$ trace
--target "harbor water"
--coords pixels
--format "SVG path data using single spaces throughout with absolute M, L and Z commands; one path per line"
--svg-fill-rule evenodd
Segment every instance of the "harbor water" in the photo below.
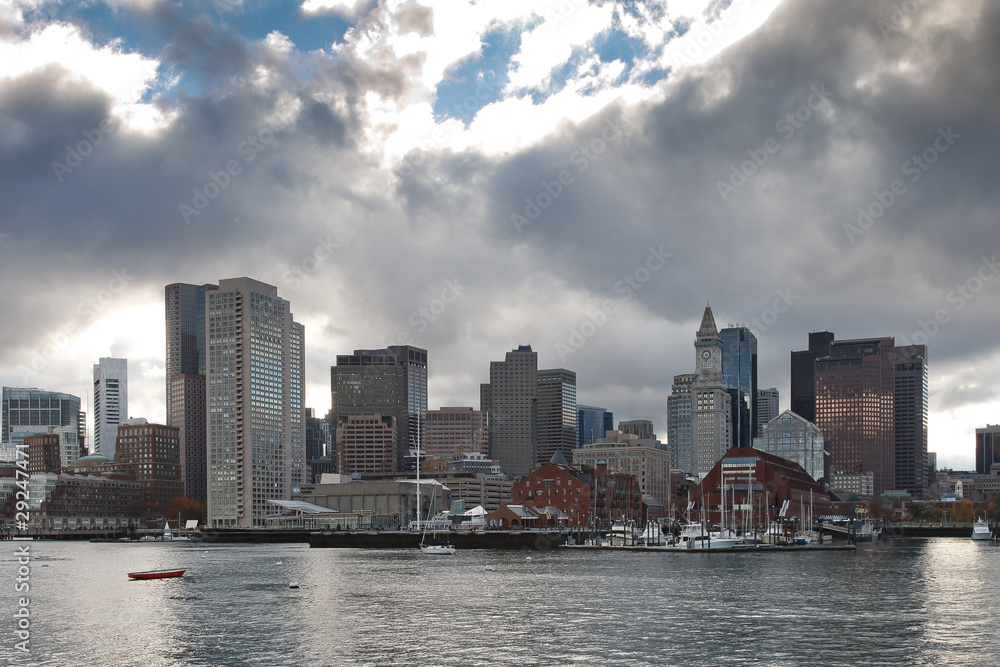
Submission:
M 1000 546 L 974 544 L 970 539 L 928 539 L 859 546 L 856 552 L 772 553 L 643 553 L 557 549 L 545 552 L 460 551 L 451 557 L 422 556 L 414 550 L 313 549 L 299 544 L 256 545 L 180 543 L 111 544 L 50 541 L 0 542 L 5 613 L 3 656 L 16 665 L 263 665 L 747 665 L 1000 665 L 995 633 L 1000 604 L 994 585 L 1000 580 Z M 127 572 L 186 567 L 183 579 L 129 581 Z M 16 648 L 20 597 L 28 597 L 30 652 Z M 17 551 L 29 548 L 29 592 L 14 592 L 20 566 Z

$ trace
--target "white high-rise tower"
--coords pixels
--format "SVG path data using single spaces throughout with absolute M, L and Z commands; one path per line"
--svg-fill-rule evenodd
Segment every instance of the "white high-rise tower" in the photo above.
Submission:
M 100 358 L 98 364 L 93 365 L 94 391 L 94 442 L 93 451 L 102 455 L 114 458 L 115 452 L 118 426 L 128 417 L 127 360 L 119 358 Z

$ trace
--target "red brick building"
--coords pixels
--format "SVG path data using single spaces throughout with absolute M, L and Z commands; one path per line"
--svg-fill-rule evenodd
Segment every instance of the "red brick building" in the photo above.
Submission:
M 25 437 L 27 473 L 31 474 L 47 472 L 58 472 L 61 466 L 60 445 L 60 434 L 38 434 Z
M 777 518 L 784 503 L 788 503 L 784 518 L 808 516 L 811 503 L 813 517 L 834 513 L 834 508 L 828 493 L 797 463 L 750 447 L 733 447 L 723 456 L 701 482 L 691 490 L 691 498 L 696 508 L 707 507 L 709 521 L 715 525 L 721 521 L 722 488 L 725 483 L 727 517 L 731 518 L 734 501 L 737 508 L 738 520 L 742 522 L 745 512 L 749 512 L 751 525 L 765 526 Z
M 521 527 L 552 527 L 556 525 L 575 527 L 585 527 L 594 524 L 597 529 L 608 529 L 613 522 L 624 518 L 638 520 L 643 516 L 641 487 L 634 476 L 624 473 L 609 473 L 605 464 L 579 469 L 567 464 L 558 451 L 550 462 L 534 468 L 529 474 L 514 485 L 511 493 L 510 510 L 503 506 L 487 518 L 502 527 L 509 527 L 516 519 Z M 519 518 L 510 512 L 519 507 L 529 511 Z M 530 514 L 546 516 L 532 520 Z
M 161 510 L 165 509 L 173 498 L 184 495 L 184 484 L 181 474 L 179 427 L 148 423 L 143 420 L 128 420 L 119 427 L 114 461 L 116 470 L 133 476 L 146 490 L 146 502 L 157 506 Z

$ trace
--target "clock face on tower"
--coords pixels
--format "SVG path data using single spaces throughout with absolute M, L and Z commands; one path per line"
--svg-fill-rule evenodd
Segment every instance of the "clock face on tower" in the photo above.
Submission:
M 703 350 L 701 354 L 702 358 L 706 360 L 710 358 L 711 354 L 709 350 Z

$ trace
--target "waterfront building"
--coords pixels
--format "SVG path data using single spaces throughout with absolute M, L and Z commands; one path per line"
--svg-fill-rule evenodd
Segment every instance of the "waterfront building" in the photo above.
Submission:
M 844 473 L 870 473 L 874 475 L 876 495 L 895 488 L 895 364 L 894 339 L 890 337 L 837 341 L 830 345 L 828 355 L 818 358 L 815 363 L 815 388 L 816 425 L 820 427 L 830 453 L 832 470 Z
M 98 364 L 93 365 L 94 433 L 94 452 L 114 458 L 118 426 L 128 417 L 127 360 L 118 358 L 100 358 Z
M 830 346 L 834 341 L 834 333 L 826 331 L 821 332 L 810 332 L 808 336 L 808 349 L 804 351 L 792 351 L 790 366 L 790 409 L 808 421 L 816 423 L 815 400 L 815 362 L 818 358 L 828 356 Z
M 538 450 L 537 431 L 538 370 L 537 363 L 537 353 L 532 351 L 530 345 L 521 345 L 516 349 L 506 353 L 504 361 L 495 361 L 490 363 L 490 381 L 480 386 L 480 408 L 487 413 L 490 455 L 499 461 L 504 474 L 514 477 L 524 477 L 536 463 Z
M 929 404 L 927 347 L 922 345 L 895 347 L 894 405 L 895 423 L 895 488 L 905 490 L 914 498 L 924 498 L 928 485 L 926 466 L 928 451 L 928 408 Z
M 984 427 L 976 429 L 975 434 L 976 441 L 975 448 L 976 472 L 981 475 L 989 473 L 993 465 L 1000 464 L 1000 425 L 988 425 Z
M 829 481 L 829 451 L 826 449 L 822 433 L 818 427 L 790 410 L 786 410 L 764 426 L 762 435 L 754 440 L 754 448 L 799 464 L 816 482 Z
M 331 392 L 333 423 L 339 428 L 343 417 L 354 415 L 369 415 L 376 414 L 392 416 L 395 432 L 394 470 L 403 470 L 403 459 L 408 449 L 416 446 L 427 408 L 427 379 L 428 357 L 426 350 L 408 345 L 398 345 L 380 349 L 356 349 L 352 355 L 337 355 L 335 366 L 331 367 Z M 338 444 L 334 430 L 334 445 Z
M 180 458 L 184 487 L 183 496 L 202 502 L 207 502 L 208 490 L 207 428 L 206 409 L 206 377 L 202 374 L 185 374 L 174 375 L 170 381 L 170 397 L 167 424 L 179 428 L 179 442 Z
M 758 389 L 757 394 L 757 420 L 755 437 L 760 436 L 764 425 L 779 415 L 779 393 L 777 388 L 772 387 L 767 389 Z
M 130 475 L 144 487 L 146 502 L 155 505 L 162 513 L 174 498 L 183 495 L 184 485 L 181 468 L 179 427 L 152 423 L 142 418 L 128 419 L 118 427 L 118 440 L 114 462 L 116 470 Z
M 208 523 L 210 527 L 264 527 L 264 516 L 273 511 L 270 499 L 286 500 L 293 485 L 304 483 L 306 476 L 304 402 L 305 371 L 304 356 L 304 327 L 293 319 L 289 302 L 279 297 L 276 287 L 246 277 L 221 280 L 218 289 L 206 292 L 206 378 L 208 430 Z
M 51 432 L 53 428 L 72 426 L 76 426 L 78 442 L 82 448 L 86 435 L 85 413 L 80 410 L 81 399 L 73 395 L 30 388 L 3 387 L 0 391 L 0 460 L 15 460 L 17 445 L 23 445 L 25 436 Z
M 392 473 L 397 470 L 395 453 L 397 449 L 395 419 L 392 415 L 370 414 L 372 415 L 341 415 L 337 428 L 336 443 L 341 474 L 350 475 L 355 473 L 366 474 Z
M 295 495 L 294 499 L 314 504 L 346 515 L 364 513 L 371 523 L 391 528 L 406 527 L 417 518 L 417 485 L 414 480 L 403 479 L 351 481 L 342 483 L 340 475 L 324 475 L 319 484 L 302 486 L 300 495 Z M 419 486 L 421 519 L 425 521 L 445 509 L 450 489 L 433 480 L 422 478 Z
M 537 463 L 549 461 L 556 451 L 560 451 L 565 458 L 571 458 L 578 441 L 577 422 L 576 373 L 565 369 L 547 369 L 537 371 Z
M 511 494 L 511 504 L 535 509 L 535 514 L 544 514 L 548 508 L 554 508 L 565 516 L 568 526 L 586 526 L 591 514 L 591 480 L 589 475 L 584 474 L 578 469 L 567 464 L 560 454 L 556 454 L 554 460 L 536 467 L 514 485 Z
M 144 512 L 145 499 L 143 486 L 126 474 L 117 472 L 90 473 L 50 472 L 31 474 L 28 485 L 30 528 L 69 530 L 80 528 L 115 529 L 136 525 Z M 15 496 L 11 493 L 7 500 L 0 505 L 0 519 L 13 521 L 15 516 Z
M 781 507 L 787 502 L 787 510 L 782 519 L 799 518 L 803 523 L 812 507 L 813 518 L 832 513 L 833 507 L 830 497 L 816 481 L 797 463 L 751 447 L 729 449 L 691 493 L 691 498 L 698 508 L 705 507 L 709 524 L 717 524 L 721 522 L 722 490 L 726 493 L 727 524 L 731 527 L 733 508 L 736 507 L 737 521 L 748 519 L 752 525 L 767 526 L 779 517 Z
M 691 386 L 695 378 L 695 374 L 681 374 L 674 376 L 670 395 L 667 400 L 667 442 L 671 457 L 671 467 L 689 472 L 694 469 L 692 457 L 692 401 Z
M 749 447 L 755 432 L 758 416 L 758 408 L 756 403 L 758 375 L 757 337 L 746 326 L 731 326 L 720 330 L 719 335 L 722 345 L 722 369 L 725 385 L 730 391 L 732 406 L 731 411 L 733 446 Z
M 601 407 L 577 405 L 577 426 L 578 436 L 577 447 L 601 440 L 607 431 L 614 430 L 614 420 L 613 413 Z
M 721 338 L 710 306 L 706 306 L 695 343 L 697 369 L 691 387 L 692 474 L 708 473 L 733 442 L 731 398 L 724 380 L 722 361 L 723 354 Z
M 467 454 L 479 454 L 485 457 L 489 455 L 487 421 L 487 413 L 470 407 L 443 407 L 439 410 L 427 410 L 421 447 L 426 457 L 450 457 L 460 449 Z
M 650 429 L 641 428 L 635 429 L 637 422 L 632 422 L 633 430 L 629 432 L 621 426 L 628 426 L 629 422 L 622 422 L 618 431 L 609 431 L 602 441 L 585 445 L 573 452 L 573 465 L 580 469 L 589 468 L 596 468 L 599 463 L 605 463 L 609 472 L 630 474 L 637 479 L 640 492 L 651 496 L 661 503 L 668 504 L 670 500 L 670 484 L 671 456 L 668 448 L 658 441 Z M 636 434 L 634 430 L 640 430 L 642 436 Z

